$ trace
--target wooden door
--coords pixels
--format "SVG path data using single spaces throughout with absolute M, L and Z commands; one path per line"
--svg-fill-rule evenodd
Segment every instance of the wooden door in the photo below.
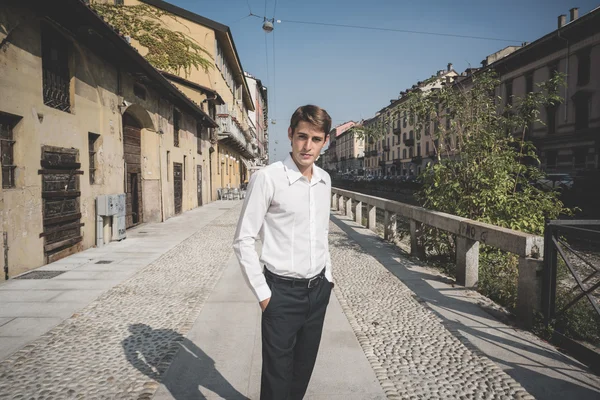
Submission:
M 81 221 L 80 200 L 80 187 L 79 176 L 84 173 L 80 168 L 80 164 L 78 160 L 78 150 L 48 146 L 42 146 L 41 169 L 38 171 L 42 178 L 42 197 L 43 231 L 39 236 L 44 238 L 44 252 L 48 263 L 52 262 L 81 250 L 82 233 L 80 228 L 84 225 Z
M 202 206 L 203 202 L 202 201 L 202 166 L 198 164 L 197 169 L 197 194 L 198 206 Z
M 124 133 L 123 137 L 125 170 L 126 188 L 125 186 L 126 198 L 126 229 L 143 222 L 143 209 L 141 177 L 141 130 L 136 121 L 131 117 L 126 114 L 123 117 L 123 129 Z
M 174 204 L 175 214 L 180 214 L 182 211 L 182 202 L 183 182 L 182 167 L 182 163 L 173 163 L 174 167 L 173 166 L 174 180 Z

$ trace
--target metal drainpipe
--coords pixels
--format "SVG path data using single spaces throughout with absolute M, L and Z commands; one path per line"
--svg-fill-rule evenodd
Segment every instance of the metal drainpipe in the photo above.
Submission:
M 566 79 L 564 91 L 565 105 L 564 120 L 565 124 L 568 120 L 568 107 L 569 101 L 568 96 L 568 92 L 569 84 L 568 86 L 569 78 L 569 67 L 570 49 L 570 45 L 569 40 L 561 36 L 561 29 L 559 29 L 558 32 L 558 38 L 563 40 L 567 42 L 566 68 L 565 69 Z

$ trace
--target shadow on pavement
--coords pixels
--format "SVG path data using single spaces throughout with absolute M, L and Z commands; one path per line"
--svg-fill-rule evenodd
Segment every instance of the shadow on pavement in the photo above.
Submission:
M 123 340 L 122 344 L 127 360 L 142 373 L 152 379 L 164 385 L 175 400 L 202 400 L 207 398 L 200 392 L 200 386 L 205 388 L 225 399 L 240 400 L 250 400 L 238 391 L 216 370 L 214 360 L 205 353 L 192 342 L 174 330 L 168 329 L 154 329 L 147 325 L 139 323 L 129 326 L 130 336 Z
M 406 254 L 394 245 L 365 233 L 354 231 L 354 227 L 347 226 L 344 218 L 334 214 L 332 220 L 353 241 L 349 242 L 344 238 L 330 234 L 330 241 L 337 247 L 346 250 L 352 249 L 372 256 L 401 281 L 416 295 L 418 301 L 422 303 L 440 318 L 443 325 L 466 346 L 477 353 L 483 353 L 466 338 L 471 337 L 488 346 L 494 346 L 497 354 L 504 354 L 506 358 L 483 354 L 488 358 L 501 366 L 505 372 L 520 384 L 534 397 L 542 399 L 554 399 L 575 398 L 579 400 L 596 399 L 600 398 L 600 392 L 584 380 L 580 371 L 584 370 L 588 376 L 595 376 L 592 372 L 570 358 L 558 352 L 552 351 L 529 340 L 510 326 L 500 326 L 483 322 L 494 318 L 476 304 L 451 296 L 446 296 L 441 292 L 449 290 L 433 288 L 427 281 L 450 283 L 440 276 L 412 270 L 408 268 L 419 264 L 405 258 Z M 533 357 L 545 357 L 550 363 L 559 362 L 564 366 L 548 365 Z M 469 324 L 457 321 L 455 317 L 469 320 Z M 549 376 L 542 371 L 551 371 L 554 376 Z M 511 359 L 517 358 L 524 361 L 514 362 Z M 449 289 L 457 291 L 461 288 Z

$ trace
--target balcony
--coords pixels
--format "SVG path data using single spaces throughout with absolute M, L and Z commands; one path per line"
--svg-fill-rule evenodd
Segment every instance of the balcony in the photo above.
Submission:
M 383 151 L 388 152 L 390 151 L 390 146 L 388 145 L 384 145 L 383 147 Z
M 370 152 L 366 152 L 366 155 L 372 157 L 376 157 L 378 155 L 378 151 L 376 150 L 371 150 Z
M 380 167 L 384 167 L 386 164 L 387 163 L 383 160 L 380 160 L 378 164 Z
M 217 115 L 217 122 L 219 125 L 217 133 L 219 141 L 239 151 L 241 156 L 250 159 L 256 158 L 257 154 L 253 146 L 246 138 L 241 128 L 233 120 L 230 115 L 224 114 Z
M 401 126 L 398 120 L 395 124 L 394 122 L 393 128 L 392 130 L 393 134 L 397 135 L 401 134 Z
M 412 163 L 416 164 L 420 164 L 422 161 L 422 157 L 419 155 L 415 156 L 413 156 L 411 160 Z
M 414 146 L 415 140 L 414 142 L 414 138 L 410 137 L 411 138 L 407 138 L 403 139 L 403 143 L 407 146 Z
M 340 159 L 340 161 L 345 161 L 346 160 L 346 156 L 341 156 Z
M 399 159 L 394 159 L 393 161 L 393 165 L 397 166 L 395 167 L 400 167 L 402 166 L 402 162 L 401 159 L 397 158 Z

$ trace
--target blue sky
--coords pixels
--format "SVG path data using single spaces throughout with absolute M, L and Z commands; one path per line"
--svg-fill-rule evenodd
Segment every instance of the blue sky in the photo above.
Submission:
M 556 29 L 558 15 L 566 13 L 568 20 L 569 8 L 578 7 L 580 16 L 600 5 L 597 0 L 561 1 L 557 0 L 453 1 L 427 0 L 416 1 L 404 0 L 263 0 L 169 0 L 174 4 L 230 27 L 244 69 L 262 80 L 269 88 L 270 117 L 278 122 L 269 126 L 271 162 L 283 159 L 289 150 L 287 131 L 290 116 L 299 105 L 311 103 L 324 107 L 331 115 L 335 125 L 348 121 L 368 118 L 398 96 L 399 92 L 430 76 L 451 62 L 459 73 L 470 66 L 478 67 L 485 56 L 509 45 L 534 40 Z M 506 39 L 510 41 L 496 41 L 334 27 L 293 23 L 289 21 L 304 21 L 421 31 Z M 268 17 L 281 20 L 273 33 L 267 34 L 261 29 L 262 19 L 248 16 L 250 7 L 253 14 L 265 16 L 265 3 Z

